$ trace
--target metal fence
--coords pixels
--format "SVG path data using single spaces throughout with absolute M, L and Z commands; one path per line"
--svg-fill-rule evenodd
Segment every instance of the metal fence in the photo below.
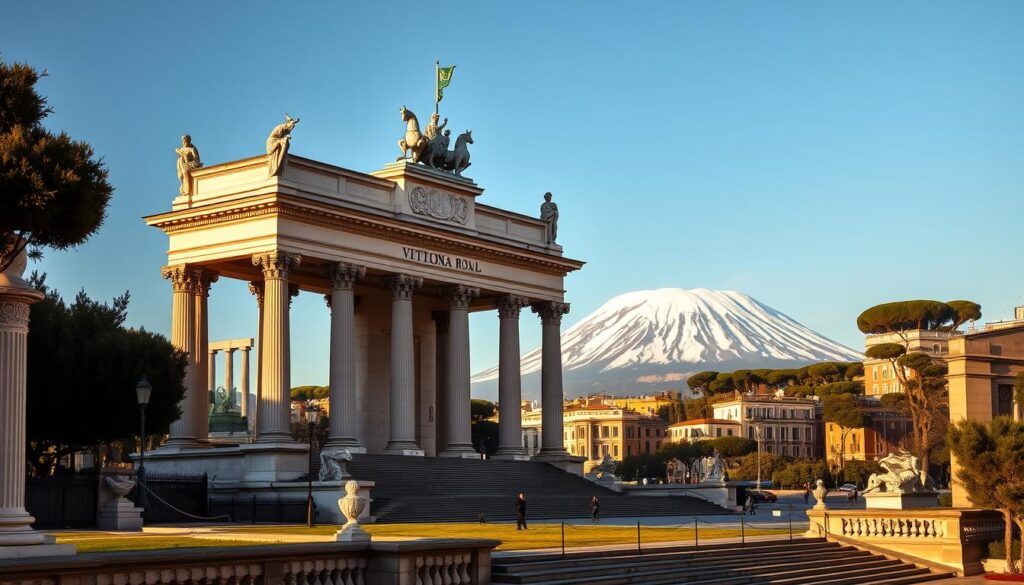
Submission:
M 76 475 L 64 475 L 41 477 L 31 477 L 26 480 L 26 509 L 35 519 L 32 527 L 39 529 L 89 528 L 95 526 L 97 511 L 98 479 L 92 472 Z
M 196 517 L 209 517 L 208 479 L 206 474 L 193 476 L 157 475 L 146 473 L 146 484 L 149 490 L 148 504 L 143 515 L 145 524 L 196 522 Z M 134 502 L 138 502 L 138 490 L 141 488 L 137 487 L 127 496 Z
M 259 523 L 304 523 L 306 519 L 306 508 L 307 504 L 305 499 L 273 497 L 250 495 L 241 495 L 237 496 L 211 498 L 208 511 L 210 516 L 225 516 L 230 518 L 229 522 L 254 524 Z

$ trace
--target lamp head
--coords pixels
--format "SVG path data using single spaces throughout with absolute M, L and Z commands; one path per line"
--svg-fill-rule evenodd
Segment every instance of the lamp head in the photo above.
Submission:
M 152 390 L 152 387 L 145 374 L 143 374 L 136 386 L 137 401 L 140 407 L 144 407 L 148 404 Z
M 320 407 L 315 404 L 307 404 L 304 411 L 307 423 L 311 425 L 315 425 L 319 420 L 321 412 Z

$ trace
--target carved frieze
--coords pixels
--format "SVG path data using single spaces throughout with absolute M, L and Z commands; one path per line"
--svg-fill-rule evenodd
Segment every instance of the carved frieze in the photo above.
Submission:
M 414 213 L 444 221 L 448 221 L 462 225 L 466 224 L 468 220 L 469 206 L 465 198 L 435 189 L 416 185 L 409 193 L 409 205 Z
M 27 327 L 29 319 L 30 309 L 29 304 L 20 302 L 2 302 L 0 305 L 0 325 L 5 326 L 11 326 L 19 328 Z

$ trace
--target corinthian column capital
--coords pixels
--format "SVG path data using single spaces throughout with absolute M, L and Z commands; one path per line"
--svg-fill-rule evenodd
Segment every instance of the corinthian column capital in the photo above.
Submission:
M 193 281 L 194 275 L 192 270 L 187 265 L 181 264 L 179 265 L 172 265 L 161 267 L 161 273 L 162 277 L 170 281 L 174 292 L 192 292 L 194 284 Z
M 509 294 L 499 297 L 496 302 L 500 318 L 514 318 L 518 319 L 521 309 L 529 304 L 528 298 Z
M 255 295 L 258 306 L 262 306 L 264 297 L 264 284 L 261 282 L 252 281 L 248 283 L 248 287 L 249 293 Z
M 301 263 L 301 255 L 288 253 L 281 250 L 252 255 L 252 265 L 260 267 L 263 272 L 265 279 L 287 279 L 290 271 Z
M 481 289 L 462 285 L 453 285 L 444 289 L 444 296 L 450 301 L 451 309 L 467 309 L 472 299 L 478 297 Z
M 219 277 L 217 272 L 204 268 L 198 267 L 190 269 L 192 280 L 192 289 L 194 293 L 201 296 L 208 297 L 211 284 L 217 281 Z
M 540 316 L 543 324 L 555 324 L 560 325 L 562 315 L 569 313 L 570 305 L 567 303 L 552 301 L 537 303 L 531 306 L 532 311 Z
M 333 289 L 338 290 L 352 290 L 354 285 L 355 281 L 365 276 L 366 272 L 366 268 L 358 265 L 342 262 L 333 264 L 325 265 L 323 271 L 324 275 L 331 281 Z
M 405 274 L 396 274 L 386 277 L 385 282 L 392 291 L 394 300 L 410 300 L 414 291 L 423 285 L 423 278 Z

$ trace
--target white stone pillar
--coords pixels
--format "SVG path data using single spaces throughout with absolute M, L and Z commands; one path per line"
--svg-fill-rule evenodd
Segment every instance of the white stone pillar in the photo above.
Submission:
M 448 365 L 447 358 L 449 327 L 449 311 L 432 311 L 432 318 L 435 322 L 435 415 L 434 419 L 435 437 L 435 453 L 441 453 L 447 443 L 447 435 L 446 431 L 447 415 L 446 395 L 448 384 L 447 369 Z
M 183 265 L 165 266 L 162 270 L 162 276 L 172 283 L 172 317 L 171 344 L 186 355 L 187 362 L 184 380 L 185 393 L 180 404 L 181 416 L 170 425 L 169 436 L 166 446 L 171 448 L 194 447 L 198 446 L 198 431 L 195 419 L 198 408 L 195 403 L 206 404 L 207 394 L 196 385 L 195 334 L 195 320 L 194 283 L 193 272 Z
M 253 433 L 253 439 L 258 438 L 260 426 L 259 421 L 261 414 L 261 405 L 263 401 L 262 382 L 263 376 L 262 371 L 264 362 L 263 355 L 264 298 L 264 286 L 262 282 L 249 282 L 249 291 L 256 297 L 258 312 L 258 322 L 256 344 L 257 373 L 256 386 L 256 399 L 253 413 L 249 421 L 249 426 Z
M 513 295 L 504 295 L 497 300 L 499 319 L 499 369 L 498 392 L 499 414 L 499 447 L 494 459 L 526 459 L 522 445 L 521 406 L 521 384 L 519 322 L 520 310 L 529 303 L 525 298 Z
M 549 301 L 533 305 L 532 310 L 540 316 L 542 323 L 542 370 L 541 374 L 542 418 L 541 452 L 534 458 L 541 459 L 562 459 L 568 456 L 563 443 L 563 409 L 562 364 L 560 329 L 562 315 L 569 313 L 569 304 Z
M 325 266 L 325 274 L 332 283 L 332 291 L 328 299 L 331 312 L 330 358 L 329 371 L 329 399 L 330 409 L 328 446 L 343 447 L 354 451 L 365 452 L 358 438 L 357 427 L 358 421 L 356 387 L 355 358 L 356 348 L 354 283 L 357 279 L 365 276 L 365 267 L 344 263 Z
M 215 272 L 201 268 L 193 268 L 193 273 L 195 313 L 195 343 L 194 348 L 196 359 L 196 367 L 194 371 L 196 394 L 196 400 L 193 405 L 195 409 L 195 430 L 198 443 L 202 446 L 209 445 L 209 428 L 210 396 L 209 391 L 201 391 L 206 382 L 205 375 L 209 367 L 208 357 L 209 349 L 208 322 L 208 300 L 210 287 L 212 283 L 217 281 L 218 277 Z
M 229 396 L 234 396 L 233 361 L 233 354 L 236 348 L 225 348 L 225 374 L 224 387 Z
M 213 391 L 216 387 L 216 356 L 219 350 L 209 350 L 208 355 L 208 380 L 206 385 L 207 391 Z
M 447 359 L 446 422 L 446 441 L 445 449 L 440 455 L 446 457 L 477 457 L 472 443 L 470 401 L 470 353 L 468 315 L 468 308 L 472 299 L 479 295 L 479 289 L 456 284 L 446 289 L 445 293 L 450 303 Z
M 288 280 L 290 271 L 300 263 L 301 256 L 280 251 L 275 251 L 252 256 L 252 263 L 262 269 L 264 277 L 264 300 L 263 304 L 264 320 L 261 332 L 262 372 L 262 391 L 259 418 L 259 443 L 294 443 L 290 431 L 290 327 L 289 316 L 290 294 Z
M 246 418 L 249 424 L 251 430 L 251 421 L 248 421 L 249 411 L 249 355 L 250 347 L 243 347 L 241 350 L 240 393 L 241 397 L 240 404 L 240 412 L 241 416 Z
M 30 311 L 30 304 L 40 301 L 44 295 L 30 286 L 21 278 L 26 262 L 24 257 L 19 257 L 0 276 L 0 557 L 6 557 L 4 550 L 7 546 L 39 545 L 44 542 L 45 535 L 29 527 L 35 519 L 25 509 L 26 456 L 27 342 Z M 24 556 L 13 552 L 13 556 Z
M 414 290 L 422 286 L 423 278 L 402 274 L 398 274 L 386 278 L 393 295 L 392 308 L 389 402 L 390 434 L 385 451 L 396 454 L 424 455 L 416 440 L 415 396 L 415 364 L 412 307 L 412 298 Z

